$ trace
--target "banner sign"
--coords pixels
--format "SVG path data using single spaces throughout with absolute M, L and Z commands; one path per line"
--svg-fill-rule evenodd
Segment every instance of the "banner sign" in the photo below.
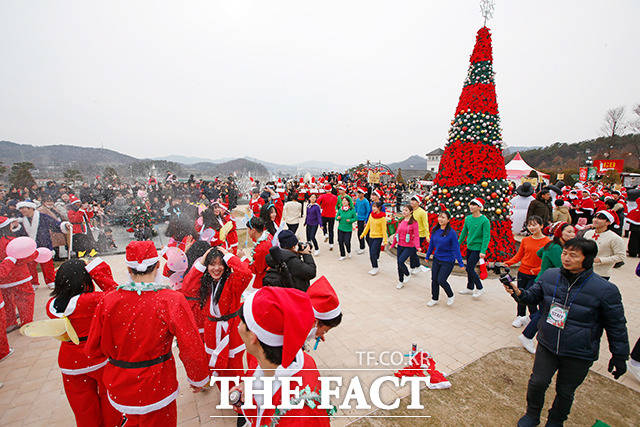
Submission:
M 597 172 L 600 173 L 606 172 L 607 170 L 612 169 L 616 170 L 619 173 L 623 172 L 624 166 L 624 159 L 609 159 L 605 160 L 594 160 L 594 167 L 597 168 Z
M 586 181 L 588 176 L 588 168 L 586 167 L 580 167 L 579 170 L 579 181 Z
M 589 167 L 588 170 L 588 174 L 587 178 L 590 182 L 591 181 L 596 179 L 596 168 L 594 167 Z

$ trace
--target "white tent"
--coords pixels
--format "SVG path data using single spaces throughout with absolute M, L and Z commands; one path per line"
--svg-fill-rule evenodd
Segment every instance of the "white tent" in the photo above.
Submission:
M 525 162 L 519 152 L 518 152 L 514 158 L 505 166 L 508 180 L 513 181 L 520 182 L 521 178 L 528 177 L 531 172 L 535 170 L 540 178 L 548 183 L 550 177 L 549 175 L 534 169 Z

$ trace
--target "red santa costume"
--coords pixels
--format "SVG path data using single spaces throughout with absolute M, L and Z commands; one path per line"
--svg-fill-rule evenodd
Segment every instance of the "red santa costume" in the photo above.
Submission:
M 252 194 L 252 197 L 249 202 L 249 208 L 254 216 L 259 217 L 262 207 L 265 203 L 264 199 L 258 194 Z
M 69 221 L 72 225 L 72 230 L 73 234 L 87 234 L 90 230 L 90 222 L 94 215 L 94 212 L 92 211 L 82 209 L 74 210 L 70 209 L 67 213 L 68 215 Z M 82 202 L 74 195 L 69 195 L 70 204 L 73 205 L 79 204 Z
M 88 290 L 70 298 L 64 307 L 57 307 L 56 298 L 51 298 L 46 305 L 46 313 L 50 319 L 68 317 L 81 342 L 77 345 L 70 341 L 61 343 L 58 358 L 58 364 L 62 373 L 64 390 L 75 417 L 77 426 L 111 426 L 119 424 L 122 416 L 108 401 L 105 386 L 103 382 L 103 373 L 107 360 L 104 355 L 88 356 L 85 352 L 85 345 L 89 332 L 96 307 L 103 297 L 105 292 L 116 288 L 117 284 L 113 279 L 110 266 L 99 258 L 95 259 L 85 267 L 91 278 L 104 292 L 93 292 L 93 282 Z
M 29 323 L 33 320 L 34 304 L 35 295 L 34 290 L 31 284 L 32 278 L 29 265 L 34 263 L 38 252 L 34 252 L 31 256 L 17 260 L 13 258 L 9 258 L 14 262 L 14 266 L 6 274 L 0 275 L 0 291 L 2 294 L 4 304 L 5 328 L 17 328 L 16 308 L 20 316 L 20 320 L 22 325 Z M 7 235 L 0 238 L 0 259 L 4 260 L 7 256 L 6 252 L 6 248 L 9 242 L 15 238 Z M 5 217 L 0 217 L 0 228 L 8 227 L 13 221 Z
M 248 297 L 242 308 L 243 320 L 248 330 L 256 335 L 259 341 L 269 346 L 282 347 L 282 363 L 275 369 L 272 393 L 272 404 L 276 406 L 283 404 L 280 377 L 301 377 L 302 386 L 295 386 L 295 390 L 305 403 L 300 409 L 281 410 L 277 416 L 274 409 L 264 408 L 264 399 L 262 395 L 254 394 L 251 400 L 256 409 L 238 408 L 252 426 L 274 425 L 307 426 L 330 426 L 328 410 L 318 409 L 320 385 L 317 367 L 312 357 L 300 349 L 314 323 L 313 311 L 309 297 L 306 293 L 295 289 L 286 288 L 264 287 Z M 264 388 L 263 378 L 265 373 L 259 364 L 250 370 L 244 377 L 253 377 L 253 390 L 259 390 Z
M 1 292 L 0 295 L 0 361 L 9 355 L 12 351 L 8 342 L 6 329 L 5 310 L 5 303 Z M 0 278 L 9 275 L 15 267 L 17 262 L 14 258 L 6 257 L 0 264 Z
M 213 375 L 227 376 L 242 375 L 242 353 L 245 348 L 237 330 L 239 320 L 236 314 L 241 305 L 241 298 L 242 294 L 252 279 L 252 275 L 246 263 L 242 262 L 237 256 L 228 253 L 222 258 L 226 268 L 221 279 L 217 281 L 211 279 L 214 283 L 203 307 L 207 316 L 204 325 L 204 333 L 205 351 L 210 355 L 209 366 L 213 371 Z M 208 273 L 207 268 L 201 261 L 197 259 L 183 281 L 181 290 L 187 298 L 199 298 L 203 275 Z
M 177 339 L 180 358 L 184 365 L 188 380 L 192 386 L 201 387 L 209 383 L 209 374 L 203 344 L 199 337 L 193 316 L 187 302 L 182 294 L 155 283 L 136 283 L 132 282 L 106 294 L 97 306 L 87 342 L 87 354 L 91 357 L 108 356 L 103 376 L 110 403 L 119 411 L 127 415 L 128 420 L 126 426 L 143 425 L 175 426 L 177 422 L 177 410 L 175 400 L 178 394 L 175 363 L 171 349 L 174 335 Z M 141 273 L 157 264 L 160 259 L 153 243 L 149 241 L 133 241 L 126 247 L 126 266 Z
M 195 228 L 200 236 L 200 240 L 207 241 L 213 246 L 223 246 L 234 254 L 237 254 L 238 244 L 238 240 L 237 229 L 235 221 L 229 212 L 227 206 L 220 202 L 216 202 L 213 206 L 219 208 L 224 212 L 220 215 L 216 215 L 214 221 L 219 222 L 219 227 L 216 228 L 208 226 L 202 221 L 197 221 Z M 221 228 L 228 224 L 232 227 L 230 228 L 223 240 L 220 234 Z

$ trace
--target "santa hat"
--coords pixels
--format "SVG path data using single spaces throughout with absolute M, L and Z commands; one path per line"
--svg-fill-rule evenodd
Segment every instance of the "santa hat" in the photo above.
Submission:
M 142 273 L 147 270 L 147 268 L 159 262 L 159 256 L 154 244 L 152 241 L 131 241 L 126 248 L 126 255 L 125 264 L 130 268 Z
M 359 192 L 363 194 L 366 194 L 367 192 L 367 190 L 366 189 L 361 187 L 357 187 L 357 192 Z
M 326 191 L 330 191 L 332 187 L 330 183 L 329 185 L 328 183 L 324 185 L 324 190 Z
M 214 207 L 219 207 L 226 211 L 229 211 L 228 205 L 224 203 L 220 200 L 216 201 L 211 205 Z
M 79 198 L 72 194 L 69 195 L 69 200 L 70 204 L 80 203 L 81 202 Z
M 315 322 L 312 305 L 308 294 L 297 289 L 273 287 L 264 287 L 248 296 L 243 305 L 242 312 L 247 328 L 256 335 L 259 341 L 269 346 L 278 347 L 282 346 L 282 366 L 286 368 L 295 360 Z
M 0 228 L 2 228 L 12 223 L 15 219 L 2 216 L 0 216 Z
M 543 233 L 547 235 L 560 238 L 561 237 L 564 226 L 564 225 L 568 223 L 564 221 L 558 221 L 544 228 Z
M 343 185 L 339 185 L 337 188 L 337 189 L 342 191 L 346 191 L 346 187 Z
M 613 224 L 614 224 L 614 227 L 619 227 L 620 223 L 619 218 L 616 212 L 612 210 L 601 210 L 596 213 L 596 216 L 601 215 L 608 219 L 607 220 Z
M 37 207 L 36 203 L 29 199 L 26 199 L 26 200 L 18 202 L 16 205 L 17 209 L 23 208 L 24 207 L 29 208 L 36 209 Z
M 376 189 L 374 190 L 373 190 L 371 194 L 374 195 L 378 196 L 380 198 L 382 197 L 382 193 L 377 189 Z
M 423 202 L 422 201 L 422 196 L 418 195 L 419 194 L 415 194 L 411 196 L 410 200 L 415 200 L 419 203 Z
M 322 276 L 311 284 L 307 291 L 312 303 L 315 318 L 321 320 L 330 320 L 335 318 L 341 314 L 341 309 L 337 294 L 325 276 Z
M 626 221 L 632 224 L 636 225 L 640 225 L 640 207 L 638 207 L 630 211 L 626 217 Z
M 477 198 L 473 198 L 469 203 L 470 204 L 474 203 L 474 204 L 478 205 L 481 209 L 484 208 L 485 202 L 482 198 L 476 197 Z
M 426 386 L 430 389 L 447 389 L 451 387 L 451 384 L 441 372 L 434 369 L 428 371 L 429 375 L 430 375 L 429 382 Z

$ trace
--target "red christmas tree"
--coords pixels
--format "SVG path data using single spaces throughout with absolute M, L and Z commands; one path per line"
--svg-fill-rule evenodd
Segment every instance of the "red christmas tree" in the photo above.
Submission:
M 443 206 L 452 213 L 451 226 L 459 232 L 462 228 L 465 216 L 469 214 L 468 202 L 475 197 L 480 197 L 485 200 L 484 214 L 491 221 L 491 240 L 487 254 L 487 260 L 500 261 L 507 259 L 515 253 L 515 245 L 512 233 L 509 206 L 509 197 L 512 191 L 506 178 L 505 163 L 502 151 L 502 135 L 496 97 L 492 59 L 491 35 L 487 26 L 478 30 L 475 48 L 470 59 L 469 69 L 449 133 L 448 143 L 445 148 L 431 194 L 427 201 L 427 209 L 430 214 L 430 224 L 436 224 L 436 216 Z

